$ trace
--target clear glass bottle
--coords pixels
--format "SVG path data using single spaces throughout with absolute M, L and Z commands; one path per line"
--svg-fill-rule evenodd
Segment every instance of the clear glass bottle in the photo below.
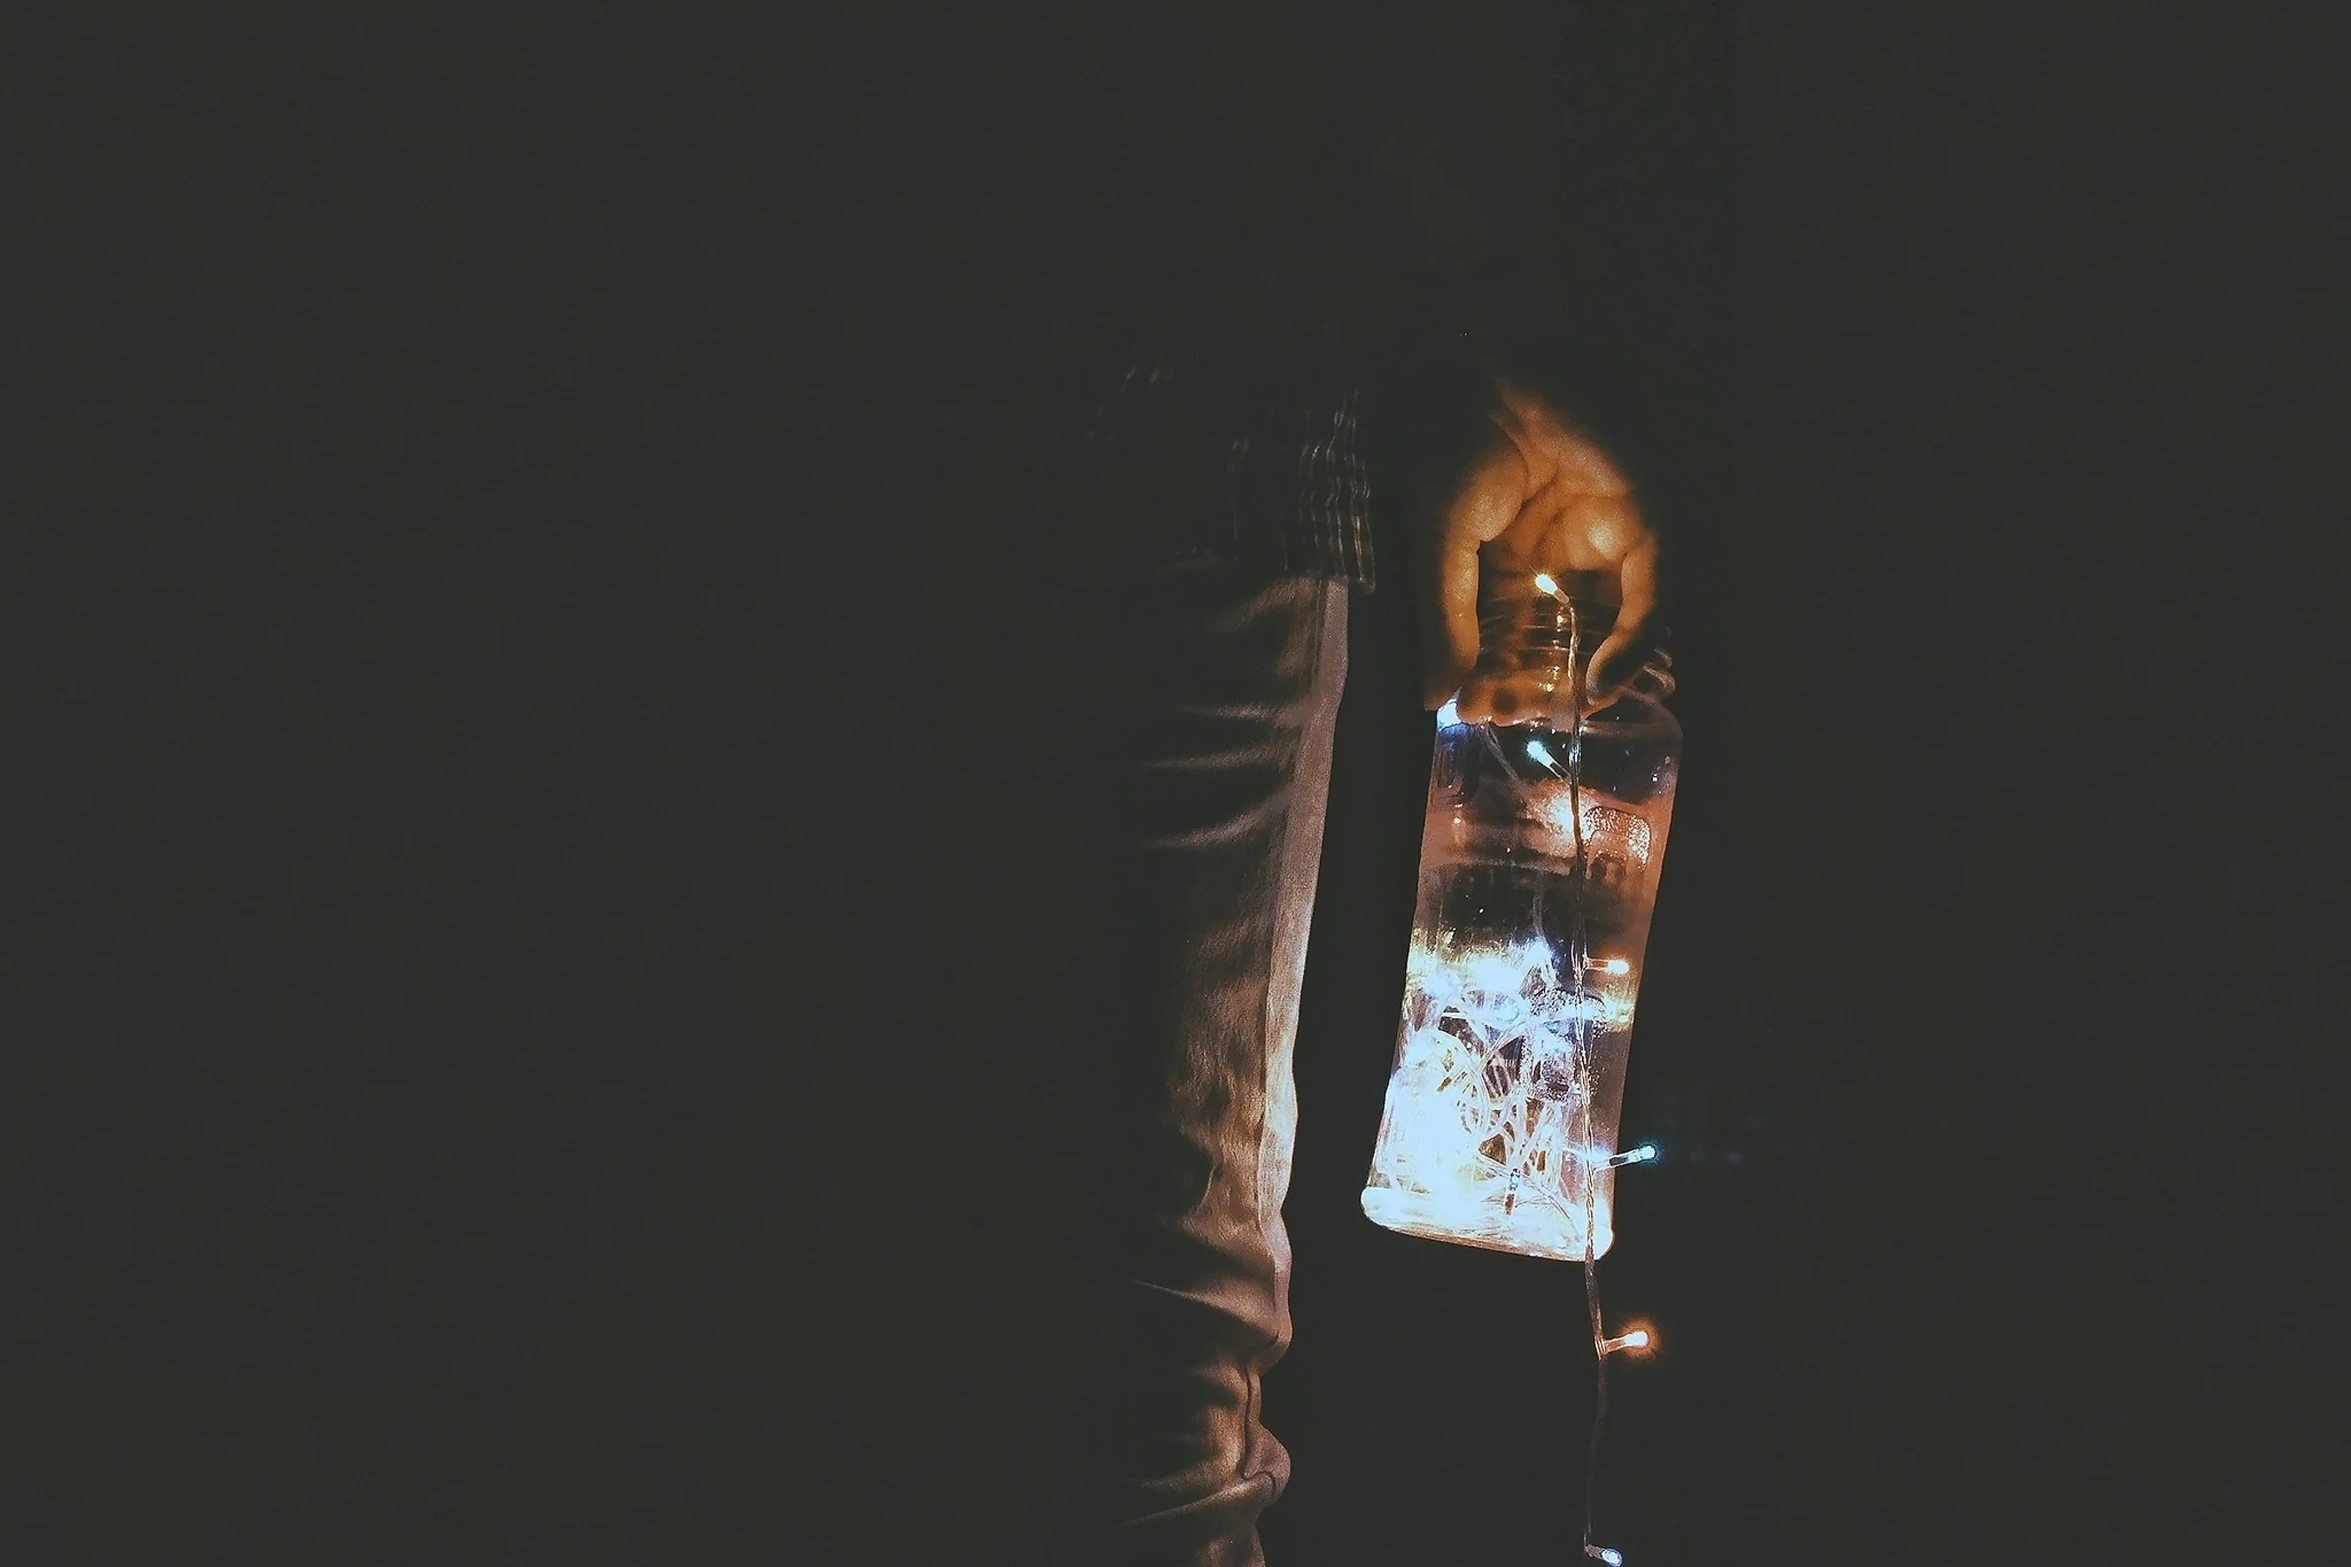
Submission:
M 1664 704 L 1673 684 L 1662 653 L 1595 704 L 1585 692 L 1588 660 L 1615 620 L 1601 579 L 1499 575 L 1490 568 L 1481 606 L 1481 659 L 1463 694 L 1494 720 L 1462 723 L 1455 702 L 1440 713 L 1424 828 L 1417 907 L 1399 1041 L 1362 1207 L 1375 1222 L 1405 1233 L 1568 1261 L 1605 1254 L 1612 1240 L 1613 1165 L 1634 1010 L 1677 776 L 1682 731 Z

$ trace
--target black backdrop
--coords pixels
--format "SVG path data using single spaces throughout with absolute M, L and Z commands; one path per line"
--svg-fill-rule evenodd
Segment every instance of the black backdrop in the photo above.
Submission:
M 1006 1024 L 1007 969 L 1083 876 L 1052 853 L 1089 638 L 1117 633 L 1044 518 L 1023 434 L 1045 395 L 1054 207 L 990 153 L 1053 135 L 997 88 L 1049 25 L 988 15 L 706 32 L 480 16 L 450 32 L 354 15 L 293 28 L 212 23 L 27 41 L 29 190 L 10 533 L 41 556 L 9 579 L 37 719 L 16 749 L 29 847 L 9 949 L 27 1001 L 12 1027 L 16 1336 L 14 1560 L 1026 1560 L 991 1531 L 1064 1464 L 1044 1411 L 1085 1330 L 1084 1303 L 1054 1302 L 1052 1126 L 1085 1103 Z M 2341 1164 L 2332 1093 L 2343 839 L 2326 770 L 2339 715 L 2340 159 L 2315 35 L 2251 20 L 1908 18 L 1583 6 L 1576 199 L 1590 273 L 1642 358 L 1658 508 L 1683 534 L 1676 636 L 1689 755 L 1637 1039 L 1628 1126 L 1668 1156 L 1627 1176 L 1607 1298 L 1661 1326 L 1664 1352 L 1616 1379 L 1601 1529 L 1637 1563 L 2331 1559 L 2340 1551 Z M 1533 1560 L 1571 1541 L 1589 1380 L 1567 1271 L 1388 1237 L 1354 1209 L 1389 1051 L 1426 744 L 1400 590 L 1361 605 L 1302 1034 L 1296 1349 L 1268 1392 L 1299 1477 L 1266 1529 L 1277 1562 Z M 1021 832 L 1038 848 L 1017 885 L 982 848 Z

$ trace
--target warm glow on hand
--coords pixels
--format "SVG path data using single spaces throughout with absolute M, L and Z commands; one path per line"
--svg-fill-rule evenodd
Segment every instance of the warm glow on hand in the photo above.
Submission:
M 1563 412 L 1523 388 L 1497 380 L 1486 416 L 1495 437 L 1429 519 L 1427 587 L 1422 596 L 1425 698 L 1432 709 L 1458 690 L 1462 717 L 1471 723 L 1533 712 L 1552 696 L 1494 677 L 1465 687 L 1479 655 L 1478 600 L 1481 578 L 1498 570 L 1559 596 L 1557 571 L 1608 572 L 1617 578 L 1620 605 L 1614 629 L 1594 653 L 1595 684 L 1603 691 L 1624 676 L 1617 662 L 1649 638 L 1656 610 L 1659 545 L 1621 472 L 1596 444 L 1573 428 Z

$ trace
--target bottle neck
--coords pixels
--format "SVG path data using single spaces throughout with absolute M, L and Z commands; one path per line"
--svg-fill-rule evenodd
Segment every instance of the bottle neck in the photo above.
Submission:
M 1542 686 L 1582 696 L 1587 689 L 1592 656 L 1614 629 L 1618 612 L 1613 579 L 1606 573 L 1559 573 L 1553 578 L 1561 592 L 1554 594 L 1534 586 L 1531 573 L 1489 572 L 1481 584 L 1479 607 L 1480 637 L 1478 673 L 1491 676 L 1534 673 Z M 1668 661 L 1653 649 L 1640 667 L 1622 682 L 1620 697 L 1662 701 L 1675 688 Z
M 1516 587 L 1506 592 L 1482 591 L 1479 606 L 1481 671 L 1496 673 L 1547 667 L 1563 671 L 1583 665 L 1613 627 L 1616 607 L 1585 600 L 1563 599 L 1528 588 Z

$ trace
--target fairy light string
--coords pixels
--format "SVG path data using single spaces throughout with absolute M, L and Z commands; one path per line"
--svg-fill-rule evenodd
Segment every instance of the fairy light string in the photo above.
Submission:
M 1440 729 L 1463 731 L 1440 745 L 1431 810 L 1448 781 L 1495 799 L 1454 798 L 1449 824 L 1432 815 L 1429 828 L 1470 857 L 1423 887 L 1397 1055 L 1362 1207 L 1375 1222 L 1406 1233 L 1583 1263 L 1585 1308 L 1595 1353 L 1595 1398 L 1586 1467 L 1581 1557 L 1621 1567 L 1622 1553 L 1594 1541 L 1598 1463 L 1607 1410 L 1609 1355 L 1650 1351 L 1651 1329 L 1609 1335 L 1597 1285 L 1597 1257 L 1609 1245 L 1607 1172 L 1658 1158 L 1654 1143 L 1616 1151 L 1613 1108 L 1603 1115 L 1601 1089 L 1613 1076 L 1632 1019 L 1637 947 L 1647 927 L 1645 879 L 1664 827 L 1662 810 L 1630 809 L 1584 779 L 1593 680 L 1580 608 L 1547 573 L 1533 574 L 1533 590 L 1560 605 L 1548 645 L 1565 650 L 1566 689 L 1553 672 L 1540 687 L 1550 725 L 1534 731 L 1463 722 L 1453 701 L 1438 714 Z M 1481 858 L 1463 811 L 1486 816 L 1488 829 L 1531 832 L 1528 857 Z M 1489 762 L 1471 783 L 1460 746 L 1475 748 Z M 1595 955 L 1594 939 L 1636 945 Z M 1506 907 L 1488 901 L 1516 886 Z
M 1651 1336 L 1640 1328 L 1612 1338 L 1607 1334 L 1597 1284 L 1596 1207 L 1599 1170 L 1654 1159 L 1655 1146 L 1645 1145 L 1610 1157 L 1584 1177 L 1583 1271 L 1585 1303 L 1595 1351 L 1595 1404 L 1585 1472 L 1582 1554 L 1609 1567 L 1622 1567 L 1622 1553 L 1593 1543 L 1599 1455 L 1607 1408 L 1609 1355 L 1648 1348 Z M 1581 986 L 1592 971 L 1585 920 L 1585 901 L 1588 855 L 1582 804 L 1582 747 L 1589 682 L 1582 655 L 1581 624 L 1576 605 L 1547 573 L 1536 573 L 1534 586 L 1559 602 L 1566 615 L 1568 636 L 1569 716 L 1565 767 L 1559 770 L 1546 750 L 1529 749 L 1543 764 L 1565 773 L 1572 830 L 1573 866 L 1569 881 L 1569 969 Z M 1572 1025 L 1579 1097 L 1588 1118 L 1593 1098 L 1590 1031 L 1594 1024 L 1586 1009 L 1580 1009 Z M 1607 965 L 1609 972 L 1620 972 L 1620 958 Z

